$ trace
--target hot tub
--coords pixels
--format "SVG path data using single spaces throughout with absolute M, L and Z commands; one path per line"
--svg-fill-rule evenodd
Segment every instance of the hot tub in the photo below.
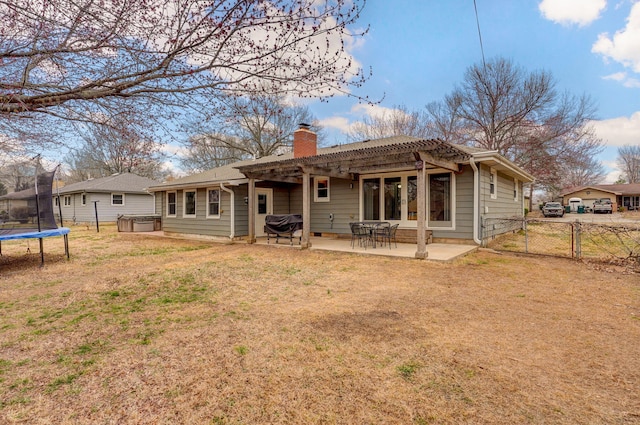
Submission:
M 157 231 L 162 229 L 161 219 L 161 215 L 120 215 L 117 220 L 117 227 L 119 232 L 148 232 Z

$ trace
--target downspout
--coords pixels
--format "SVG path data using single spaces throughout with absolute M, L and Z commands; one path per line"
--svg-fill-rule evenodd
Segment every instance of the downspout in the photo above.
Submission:
M 230 226 L 231 229 L 229 239 L 233 241 L 235 234 L 235 195 L 234 191 L 224 186 L 224 184 L 220 182 L 220 188 L 224 191 L 230 194 L 230 207 L 231 211 Z
M 469 161 L 472 168 L 474 172 L 474 190 L 473 201 L 474 205 L 473 212 L 473 239 L 476 244 L 482 245 L 482 241 L 478 236 L 478 231 L 479 209 L 480 208 L 479 201 L 479 170 L 472 155 Z

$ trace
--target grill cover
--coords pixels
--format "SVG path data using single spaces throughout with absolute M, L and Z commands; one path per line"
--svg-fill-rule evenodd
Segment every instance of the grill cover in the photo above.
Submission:
M 298 214 L 286 214 L 282 215 L 267 215 L 265 219 L 265 229 L 267 233 L 276 234 L 291 234 L 297 230 L 301 230 L 303 225 L 302 215 Z

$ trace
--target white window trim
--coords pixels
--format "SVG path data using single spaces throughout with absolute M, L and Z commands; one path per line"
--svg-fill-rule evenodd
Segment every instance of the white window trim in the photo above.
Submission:
M 330 178 L 326 176 L 314 176 L 314 202 L 330 202 Z M 327 194 L 326 198 L 324 197 L 319 197 L 318 194 L 318 181 L 321 180 L 325 180 L 326 178 L 327 184 Z
M 220 188 L 218 187 L 214 187 L 210 188 L 206 188 L 206 218 L 209 219 L 219 219 L 221 215 L 222 210 L 221 205 L 222 207 L 222 202 L 221 196 L 222 198 L 222 192 Z M 219 211 L 217 215 L 211 215 L 209 212 L 209 193 L 211 190 L 215 190 L 219 192 L 218 203 L 219 206 L 218 211 Z
M 515 178 L 514 179 L 514 202 L 518 202 L 519 200 L 520 189 L 519 188 L 519 180 Z
M 123 193 L 113 192 L 115 193 L 111 193 L 111 206 L 120 207 L 125 206 L 125 194 Z M 114 195 L 121 195 L 122 197 L 122 204 L 114 204 L 113 199 Z
M 456 174 L 450 170 L 442 169 L 429 169 L 426 173 L 426 204 L 427 208 L 426 215 L 426 228 L 428 229 L 442 231 L 456 231 L 456 219 L 457 191 Z M 445 174 L 449 173 L 451 177 L 451 215 L 450 226 L 429 226 L 431 220 L 429 219 L 430 193 L 430 189 L 429 184 L 430 174 Z M 438 223 L 435 220 L 434 223 Z
M 490 170 L 489 187 L 490 195 L 491 199 L 497 199 L 498 197 L 498 177 L 497 170 L 496 170 L 492 168 Z M 493 182 L 493 192 L 491 192 L 491 185 Z
M 167 192 L 166 203 L 166 217 L 177 217 L 177 192 L 175 191 L 169 191 Z M 173 214 L 169 214 L 169 194 L 173 194 L 176 196 L 174 197 L 175 203 L 175 213 Z
M 364 214 L 363 185 L 365 179 L 370 179 L 374 178 L 383 179 L 387 177 L 401 177 L 402 190 L 401 195 L 401 214 L 402 220 L 382 220 L 400 224 L 400 228 L 417 228 L 417 220 L 407 220 L 407 212 L 408 186 L 407 181 L 409 176 L 416 176 L 415 172 L 399 172 L 395 173 L 383 173 L 360 175 L 359 182 L 359 210 L 358 214 L 359 220 L 363 220 Z M 429 215 L 427 210 L 426 222 L 425 225 L 427 229 L 442 231 L 456 231 L 456 219 L 457 191 L 456 174 L 448 170 L 440 168 L 426 170 L 426 181 L 427 179 L 425 199 L 428 207 L 430 201 L 428 184 L 429 178 L 429 174 L 434 174 L 451 173 L 451 197 L 452 204 L 451 208 L 452 218 L 450 227 L 442 227 L 438 226 L 432 227 L 429 226 Z M 381 195 L 381 203 L 380 208 L 383 208 L 384 199 Z
M 196 218 L 197 214 L 197 189 L 193 189 L 191 190 L 184 190 L 183 193 L 183 218 Z M 194 199 L 194 209 L 195 213 L 193 214 L 187 214 L 186 211 L 186 197 L 187 193 L 191 193 L 192 192 L 195 194 Z
M 63 195 L 63 206 L 66 207 L 71 207 L 72 204 L 71 199 L 71 195 Z
M 81 202 L 81 206 L 86 206 L 86 197 L 87 197 L 86 193 L 81 193 L 80 196 Z

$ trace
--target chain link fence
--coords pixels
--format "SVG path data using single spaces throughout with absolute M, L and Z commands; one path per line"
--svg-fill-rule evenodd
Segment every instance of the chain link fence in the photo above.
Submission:
M 490 218 L 483 220 L 482 225 L 484 246 L 500 251 L 506 251 L 574 258 L 582 258 L 628 265 L 635 269 L 640 269 L 640 223 L 619 223 L 605 224 L 546 220 L 519 218 Z

